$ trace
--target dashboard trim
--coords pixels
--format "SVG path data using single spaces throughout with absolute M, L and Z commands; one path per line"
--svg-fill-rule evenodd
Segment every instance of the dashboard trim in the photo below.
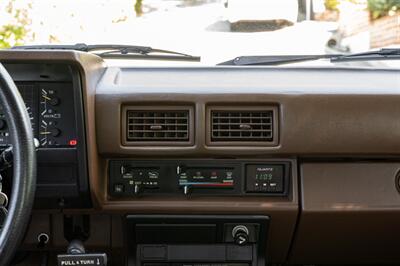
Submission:
M 168 156 L 208 157 L 251 156 L 323 156 L 331 157 L 340 156 L 348 157 L 371 156 L 392 156 L 400 153 L 400 124 L 396 122 L 400 114 L 400 94 L 395 88 L 400 87 L 400 77 L 396 71 L 357 69 L 306 69 L 252 67 L 248 68 L 217 67 L 209 68 L 108 68 L 98 86 L 96 94 L 96 121 L 111 121 L 111 125 L 97 123 L 98 135 L 98 148 L 101 156 L 143 156 L 147 157 L 156 156 L 161 153 Z M 120 116 L 119 109 L 121 105 L 133 104 L 156 105 L 161 103 L 170 105 L 179 104 L 195 105 L 196 121 L 196 133 L 195 145 L 190 147 L 167 146 L 163 147 L 125 147 L 120 144 Z M 225 146 L 221 147 L 208 145 L 206 139 L 207 107 L 216 105 L 259 105 L 264 106 L 279 105 L 279 145 L 274 147 L 252 146 Z M 292 79 L 286 79 L 289 74 Z

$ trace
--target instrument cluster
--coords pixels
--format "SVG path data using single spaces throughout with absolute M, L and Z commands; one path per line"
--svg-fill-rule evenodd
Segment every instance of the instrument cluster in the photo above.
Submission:
M 41 148 L 73 147 L 77 145 L 77 139 L 75 119 L 74 96 L 74 92 L 71 83 L 43 82 L 39 83 L 23 82 L 18 82 L 17 86 L 25 103 L 31 122 L 34 135 L 39 141 Z M 9 134 L 5 115 L 0 111 L 0 146 L 6 146 L 10 145 Z

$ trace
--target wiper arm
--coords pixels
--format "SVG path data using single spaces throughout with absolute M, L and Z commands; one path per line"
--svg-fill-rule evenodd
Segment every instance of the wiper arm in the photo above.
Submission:
M 44 50 L 72 50 L 86 52 L 97 52 L 95 54 L 101 57 L 106 58 L 133 59 L 142 59 L 165 60 L 192 61 L 200 61 L 200 57 L 173 51 L 152 48 L 147 46 L 125 45 L 105 44 L 89 45 L 82 43 L 72 45 L 40 45 L 18 46 L 12 47 L 12 49 L 33 50 L 43 49 Z
M 320 59 L 330 58 L 339 56 L 341 55 L 337 55 L 331 54 L 333 55 L 298 55 L 264 56 L 244 56 L 236 57 L 235 59 L 231 60 L 218 64 L 219 65 L 249 66 L 253 65 L 272 65 L 270 66 L 278 65 L 295 63 L 308 61 L 312 61 Z
M 254 65 L 272 65 L 270 66 L 278 65 L 295 63 L 308 61 L 312 61 L 322 59 L 328 59 L 332 62 L 364 61 L 383 60 L 395 60 L 400 59 L 400 48 L 386 49 L 361 53 L 347 54 L 336 54 L 314 55 L 292 55 L 270 56 L 241 56 L 231 60 L 218 64 L 219 65 L 249 66 Z

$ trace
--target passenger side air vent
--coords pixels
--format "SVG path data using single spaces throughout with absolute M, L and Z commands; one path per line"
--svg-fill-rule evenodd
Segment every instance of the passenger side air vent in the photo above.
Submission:
M 250 145 L 255 144 L 259 145 L 272 146 L 277 144 L 277 108 L 272 107 L 268 108 L 262 107 L 258 108 L 254 107 L 238 107 L 234 108 L 230 107 L 210 107 L 208 112 L 209 120 L 209 144 L 224 145 Z
M 192 108 L 172 107 L 168 107 L 164 109 L 160 109 L 159 107 L 130 107 L 125 107 L 125 144 L 130 145 L 143 145 L 188 144 L 192 142 L 191 132 L 193 132 L 191 124 L 192 122 Z

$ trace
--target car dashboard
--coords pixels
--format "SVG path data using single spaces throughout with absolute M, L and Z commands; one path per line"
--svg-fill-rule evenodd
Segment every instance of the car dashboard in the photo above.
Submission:
M 37 188 L 34 211 L 22 248 L 29 251 L 41 251 L 37 244 L 39 234 L 49 235 L 47 246 L 50 250 L 64 250 L 73 237 L 83 238 L 88 249 L 106 252 L 112 265 L 225 265 L 395 263 L 400 261 L 397 245 L 400 217 L 399 171 L 400 167 L 400 113 L 399 96 L 400 78 L 397 69 L 290 67 L 112 67 L 94 54 L 68 51 L 5 51 L 0 51 L 0 61 L 12 76 L 26 104 L 35 137 L 39 140 L 38 157 Z M 0 115 L 0 146 L 9 145 L 6 119 Z M 245 239 L 246 245 L 242 245 L 240 236 Z

